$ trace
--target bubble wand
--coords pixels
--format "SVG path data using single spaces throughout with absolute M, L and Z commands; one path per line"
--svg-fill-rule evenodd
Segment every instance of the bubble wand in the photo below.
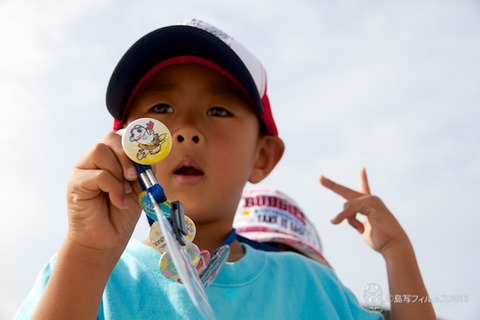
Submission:
M 152 165 L 162 160 L 169 154 L 172 144 L 171 134 L 166 126 L 158 120 L 147 118 L 142 118 L 136 120 L 128 125 L 122 137 L 122 146 L 128 157 L 135 163 L 139 176 L 139 182 L 144 191 L 139 196 L 139 201 L 146 213 L 157 221 L 162 235 L 163 245 L 165 250 L 160 261 L 160 266 L 171 261 L 175 267 L 174 271 L 183 283 L 192 302 L 204 319 L 216 319 L 210 305 L 201 280 L 196 269 L 191 262 L 192 255 L 187 252 L 185 247 L 189 239 L 189 234 L 182 206 L 179 201 L 170 202 L 166 197 L 162 187 L 161 187 L 151 169 Z

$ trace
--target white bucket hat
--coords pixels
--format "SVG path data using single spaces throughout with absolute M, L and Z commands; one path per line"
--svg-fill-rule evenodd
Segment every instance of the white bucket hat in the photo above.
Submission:
M 278 190 L 272 189 L 252 189 L 244 191 L 235 216 L 234 223 L 234 227 L 238 234 L 248 239 L 264 243 L 278 243 L 289 246 L 298 252 L 310 258 L 326 265 L 330 266 L 324 257 L 320 238 L 316 229 L 312 223 L 305 215 L 293 199 Z

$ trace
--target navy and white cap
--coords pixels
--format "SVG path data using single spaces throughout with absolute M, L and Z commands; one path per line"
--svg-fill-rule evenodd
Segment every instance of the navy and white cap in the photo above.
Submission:
M 136 93 L 147 80 L 157 72 L 170 65 L 180 63 L 197 63 L 212 67 L 238 84 L 250 99 L 261 122 L 264 132 L 270 135 L 278 136 L 278 132 L 273 118 L 267 93 L 267 76 L 264 68 L 258 59 L 236 40 L 221 30 L 205 22 L 195 19 L 190 19 L 178 24 L 157 29 L 144 36 L 131 46 L 123 56 L 114 70 L 107 87 L 106 100 L 107 108 L 115 119 L 114 126 L 115 130 L 122 128 L 129 111 L 130 104 Z

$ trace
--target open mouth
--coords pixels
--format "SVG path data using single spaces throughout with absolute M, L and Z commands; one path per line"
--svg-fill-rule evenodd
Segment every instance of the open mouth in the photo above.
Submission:
M 173 174 L 178 175 L 193 176 L 204 175 L 204 172 L 194 167 L 190 166 L 182 166 L 173 172 L 175 173 Z

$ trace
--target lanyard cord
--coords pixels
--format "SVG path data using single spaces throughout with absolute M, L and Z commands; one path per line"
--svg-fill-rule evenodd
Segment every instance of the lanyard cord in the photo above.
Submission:
M 233 227 L 232 230 L 231 230 L 222 244 L 222 246 L 225 245 L 229 245 L 236 239 L 237 235 L 236 231 Z

